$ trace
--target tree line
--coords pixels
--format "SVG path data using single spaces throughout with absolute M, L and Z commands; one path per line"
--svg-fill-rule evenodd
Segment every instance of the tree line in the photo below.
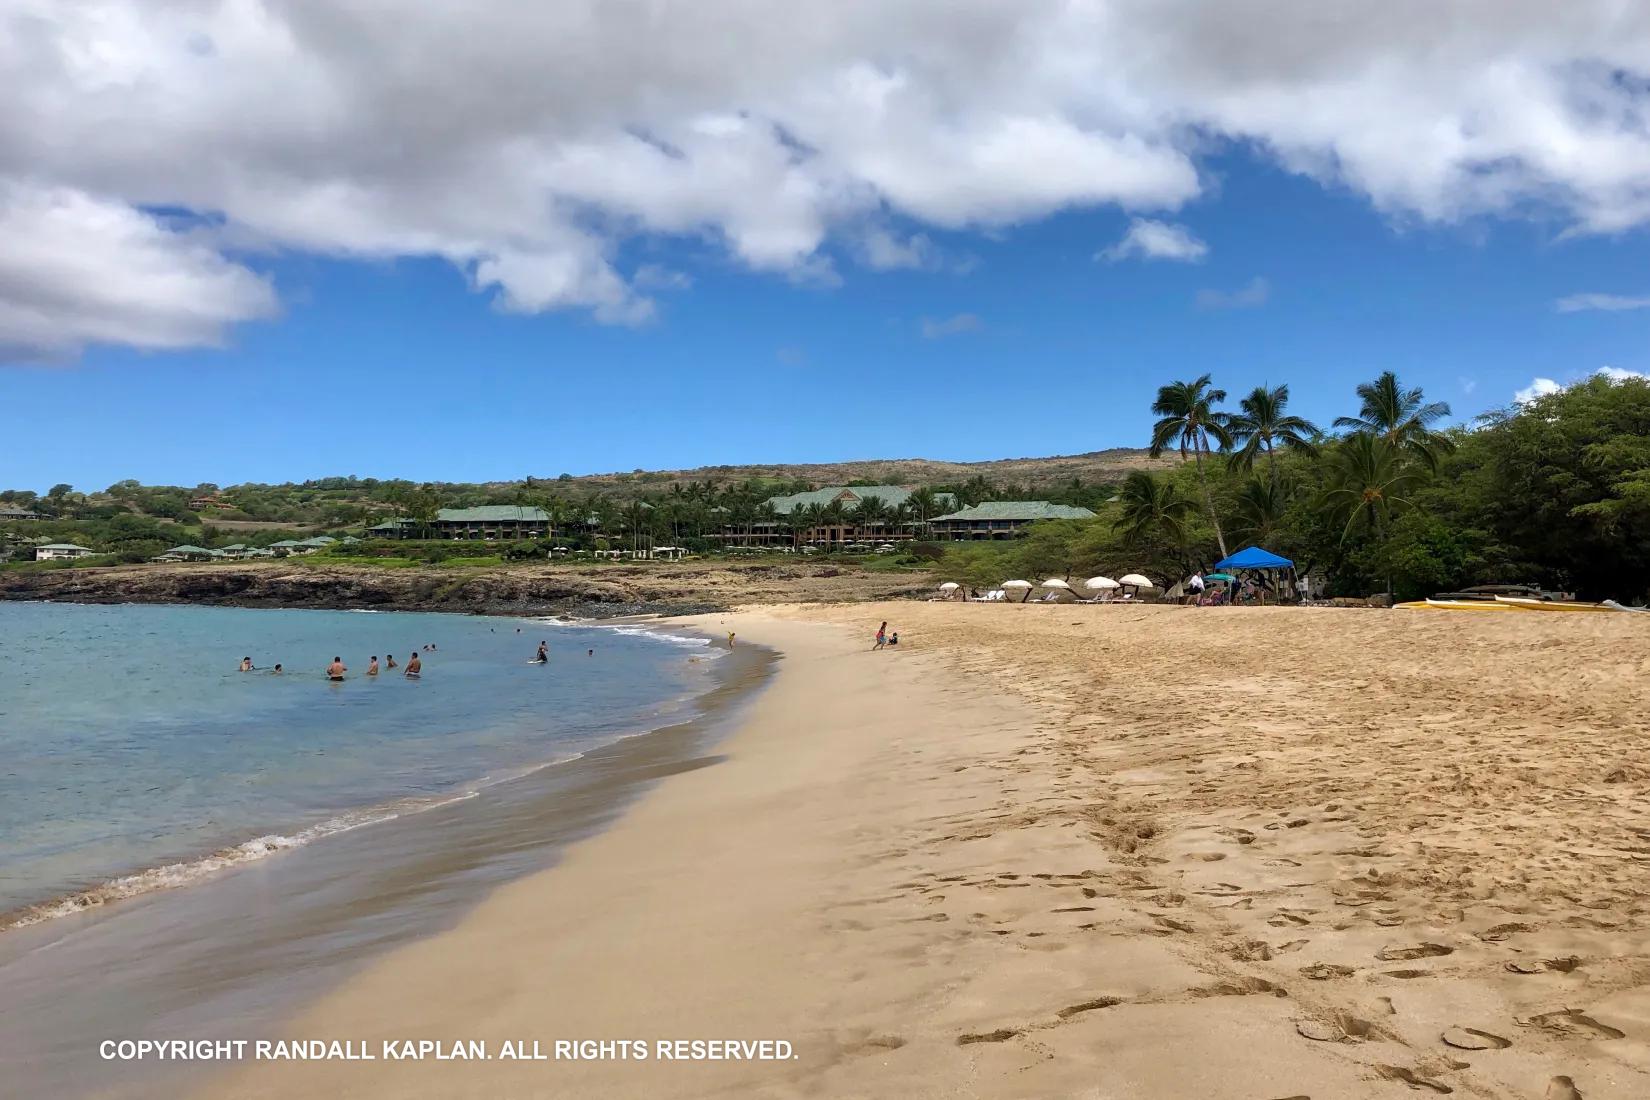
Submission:
M 1177 454 L 1185 460 L 1171 471 L 1131 473 L 1091 521 L 1042 524 L 1019 543 L 958 546 L 947 552 L 946 568 L 973 584 L 993 584 L 1009 576 L 1140 573 L 1176 580 L 1249 544 L 1260 545 L 1330 578 L 1332 595 L 1363 596 L 1385 592 L 1403 600 L 1486 583 L 1530 583 L 1587 597 L 1642 598 L 1650 587 L 1650 381 L 1597 375 L 1554 393 L 1488 414 L 1467 425 L 1443 428 L 1451 409 L 1389 373 L 1356 387 L 1357 411 L 1323 428 L 1289 412 L 1288 386 L 1260 386 L 1227 408 L 1228 395 L 1206 375 L 1161 386 L 1153 403 L 1152 455 Z

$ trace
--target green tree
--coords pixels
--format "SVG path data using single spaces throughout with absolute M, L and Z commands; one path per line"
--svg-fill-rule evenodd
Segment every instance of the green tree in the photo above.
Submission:
M 1323 505 L 1341 526 L 1341 539 L 1343 543 L 1361 520 L 1384 554 L 1393 516 L 1414 506 L 1413 491 L 1424 479 L 1424 472 L 1400 450 L 1373 434 L 1357 433 L 1342 440 L 1329 455 L 1331 467 L 1328 487 L 1323 496 Z M 1384 562 L 1389 596 L 1393 590 L 1390 562 Z
M 1436 472 L 1440 456 L 1454 449 L 1453 441 L 1432 426 L 1450 415 L 1450 406 L 1443 402 L 1426 402 L 1421 388 L 1403 389 L 1393 371 L 1387 371 L 1372 382 L 1359 385 L 1357 390 L 1361 403 L 1359 416 L 1337 418 L 1335 426 L 1358 434 L 1372 436 L 1390 449 L 1402 451 L 1421 462 L 1429 471 Z
M 1189 453 L 1194 461 L 1200 491 L 1223 558 L 1228 555 L 1224 536 L 1204 472 L 1203 457 L 1212 453 L 1211 438 L 1221 451 L 1231 448 L 1233 439 L 1228 427 L 1229 415 L 1214 408 L 1226 398 L 1225 390 L 1211 389 L 1211 375 L 1205 374 L 1190 382 L 1175 382 L 1160 388 L 1151 410 L 1161 418 L 1154 424 L 1149 452 L 1154 459 L 1172 447 L 1179 449 L 1183 462 Z
M 1286 518 L 1290 501 L 1287 484 L 1273 476 L 1268 478 L 1252 477 L 1239 489 L 1236 501 L 1237 514 L 1240 522 L 1239 530 L 1251 543 L 1270 543 Z
M 1256 457 L 1262 452 L 1266 455 L 1269 479 L 1276 481 L 1276 466 L 1274 448 L 1278 446 L 1307 455 L 1316 455 L 1315 439 L 1321 434 L 1317 427 L 1303 418 L 1288 414 L 1289 389 L 1286 384 L 1274 388 L 1258 387 L 1240 401 L 1240 411 L 1230 417 L 1229 424 L 1235 447 L 1230 460 L 1233 468 L 1252 469 Z
M 1180 548 L 1186 545 L 1185 520 L 1196 509 L 1192 502 L 1183 497 L 1167 479 L 1161 479 L 1146 471 L 1136 470 L 1128 475 L 1119 493 L 1121 510 L 1113 526 L 1122 532 L 1126 543 L 1137 544 L 1159 535 Z

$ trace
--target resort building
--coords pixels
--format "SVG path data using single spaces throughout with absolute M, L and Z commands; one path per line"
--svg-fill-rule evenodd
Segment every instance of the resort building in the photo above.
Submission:
M 546 537 L 549 533 L 549 515 L 538 507 L 511 505 L 489 505 L 469 508 L 440 509 L 433 520 L 426 523 L 414 519 L 402 518 L 391 519 L 368 529 L 367 534 L 375 538 L 426 538 L 464 540 L 523 539 Z
M 15 521 L 40 520 L 46 518 L 41 514 L 31 510 L 10 505 L 0 505 L 0 522 Z
M 811 545 L 837 546 L 855 543 L 873 544 L 923 538 L 923 524 L 915 517 L 899 518 L 898 510 L 909 503 L 914 489 L 888 485 L 866 486 L 834 486 L 771 498 L 765 502 L 760 516 L 744 524 L 725 524 L 717 537 L 727 546 L 788 546 L 799 542 Z M 831 509 L 835 505 L 842 507 L 839 520 L 818 516 L 815 524 L 798 529 L 791 520 L 792 514 Z M 863 502 L 873 499 L 883 505 L 884 513 L 873 519 L 862 520 L 857 514 Z M 951 493 L 935 493 L 935 507 L 940 510 L 956 507 Z
M 1095 515 L 1090 509 L 1056 504 L 1044 501 L 990 501 L 937 517 L 930 523 L 934 536 L 939 539 L 968 540 L 1006 539 L 1015 537 L 1033 522 L 1058 519 L 1092 519 Z
M 35 560 L 40 561 L 65 560 L 73 560 L 93 555 L 96 551 L 79 545 L 62 543 L 49 543 L 35 547 Z
M 226 556 L 225 552 L 213 550 L 193 545 L 186 544 L 171 548 L 156 557 L 155 561 L 166 562 L 207 561 Z

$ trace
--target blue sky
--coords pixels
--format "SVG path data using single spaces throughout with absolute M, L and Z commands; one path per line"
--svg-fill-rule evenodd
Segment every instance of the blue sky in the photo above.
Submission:
M 672 4 L 427 0 L 386 18 L 381 0 L 299 4 L 91 2 L 1 6 L 0 92 L 11 107 L 0 137 L 0 394 L 8 417 L 0 487 L 297 479 L 334 474 L 468 480 L 727 463 L 1048 455 L 1143 443 L 1156 386 L 1208 372 L 1236 398 L 1259 383 L 1290 383 L 1296 412 L 1324 423 L 1354 410 L 1353 386 L 1388 369 L 1468 417 L 1603 370 L 1646 372 L 1650 297 L 1650 5 L 1588 0 L 1559 5 L 1485 0 L 1402 6 L 1319 0 L 1306 21 L 1293 0 L 1143 4 L 1128 0 L 793 0 L 781 21 L 743 0 Z
M 1388 368 L 1451 404 L 1461 419 L 1506 403 L 1536 376 L 1568 381 L 1604 366 L 1650 371 L 1649 310 L 1559 312 L 1554 302 L 1581 291 L 1632 295 L 1650 292 L 1643 233 L 1563 239 L 1552 222 L 1484 219 L 1444 227 L 1380 214 L 1362 197 L 1289 174 L 1245 154 L 1213 163 L 1220 185 L 1174 218 L 1209 246 L 1202 262 L 1094 258 L 1124 235 L 1130 218 L 1114 209 L 1066 213 L 1000 233 L 934 233 L 942 270 L 869 271 L 845 265 L 839 286 L 799 285 L 786 277 L 742 271 L 693 239 L 648 242 L 647 256 L 692 280 L 662 296 L 658 317 L 644 326 L 603 326 L 582 313 L 505 314 L 443 260 L 356 262 L 295 258 L 264 264 L 285 302 L 281 317 L 236 327 L 229 347 L 172 353 L 93 347 L 77 364 L 6 369 L 9 447 L 0 482 L 42 490 L 58 480 L 96 489 L 128 476 L 155 483 L 273 481 L 337 474 L 463 480 L 748 462 L 801 462 L 912 456 L 972 460 L 1142 445 L 1157 384 L 1208 372 L 1235 397 L 1258 384 L 1288 382 L 1296 411 L 1323 424 L 1353 410 L 1352 386 Z M 1219 308 L 1199 304 L 1200 291 L 1233 292 L 1265 285 L 1265 301 Z

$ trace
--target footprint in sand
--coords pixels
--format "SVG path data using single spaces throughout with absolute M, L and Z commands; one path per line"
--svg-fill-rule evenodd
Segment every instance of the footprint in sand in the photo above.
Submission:
M 1376 957 L 1384 961 L 1405 961 L 1425 958 L 1446 956 L 1453 953 L 1453 948 L 1444 945 L 1432 943 L 1421 943 L 1420 944 L 1382 948 Z
M 1507 971 L 1518 974 L 1534 974 L 1548 972 L 1570 973 L 1580 966 L 1581 960 L 1575 956 L 1541 960 L 1512 960 L 1505 963 L 1504 967 Z
M 1387 1065 L 1375 1065 L 1375 1070 L 1383 1078 L 1404 1083 L 1412 1089 L 1431 1091 L 1440 1094 L 1449 1094 L 1454 1091 L 1451 1087 L 1433 1079 L 1422 1076 L 1407 1068 Z
M 1063 1020 L 1087 1012 L 1110 1007 L 1122 1003 L 1121 998 L 1113 997 L 1100 997 L 1095 999 L 1068 1006 L 1057 1011 L 1056 1015 Z
M 1565 1009 L 1533 1016 L 1519 1023 L 1567 1035 L 1595 1039 L 1620 1039 L 1625 1037 L 1625 1032 L 1605 1024 L 1577 1010 Z
M 1548 1085 L 1545 1095 L 1545 1100 L 1584 1100 L 1583 1095 L 1577 1088 L 1572 1078 L 1566 1075 L 1560 1075 L 1552 1078 Z
M 1441 1039 L 1445 1044 L 1458 1049 L 1469 1050 L 1494 1050 L 1505 1049 L 1512 1045 L 1511 1041 L 1488 1032 L 1463 1026 L 1453 1026 L 1442 1032 Z
M 1342 965 L 1321 962 L 1300 968 L 1300 973 L 1310 979 L 1318 981 L 1349 977 L 1355 973 L 1354 968 Z
M 991 1043 L 1002 1042 L 1015 1037 L 1020 1034 L 1019 1030 L 1005 1028 L 986 1033 L 966 1034 L 959 1036 L 956 1041 L 958 1046 L 980 1043 Z
M 1503 923 L 1475 933 L 1478 938 L 1486 942 L 1500 942 L 1517 933 L 1535 931 L 1534 927 L 1528 924 L 1516 923 Z

